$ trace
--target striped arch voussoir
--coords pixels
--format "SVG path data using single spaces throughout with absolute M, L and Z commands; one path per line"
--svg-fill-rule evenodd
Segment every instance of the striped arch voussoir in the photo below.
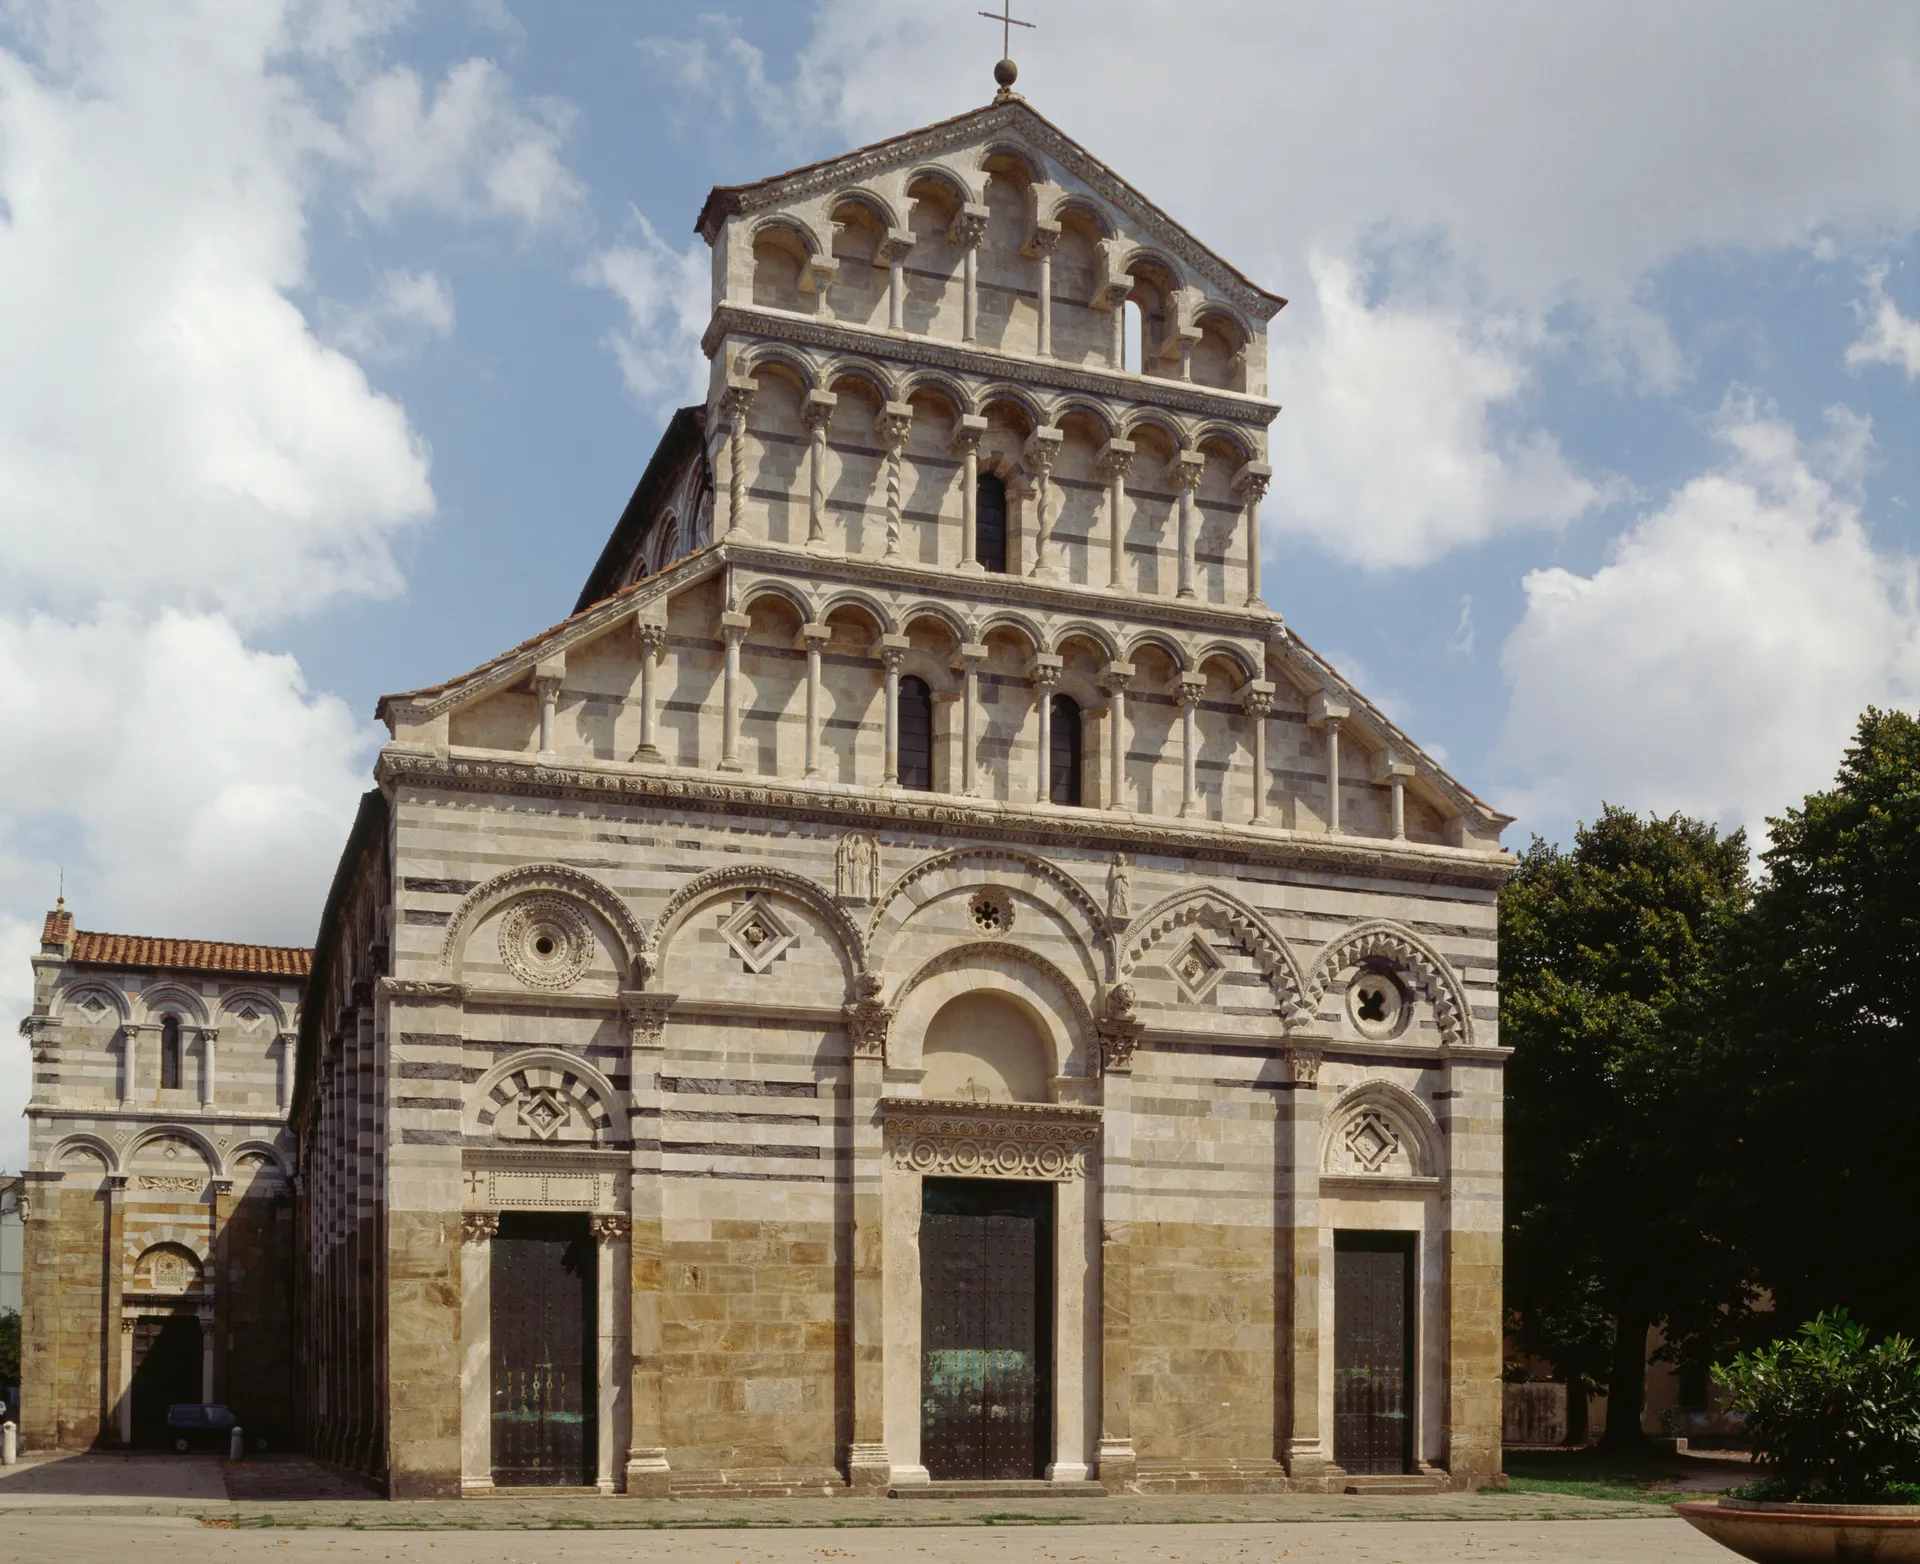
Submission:
M 1289 1028 L 1303 1023 L 1312 1015 L 1306 987 L 1291 954 L 1256 911 L 1223 892 L 1209 889 L 1181 892 L 1144 912 L 1130 925 L 1123 940 L 1120 967 L 1122 980 L 1130 976 L 1150 948 L 1175 929 L 1202 922 L 1227 935 L 1260 966 L 1274 995 L 1276 1006 Z
M 1469 1019 L 1464 999 L 1453 976 L 1441 957 L 1410 931 L 1390 923 L 1374 922 L 1353 928 L 1331 943 L 1315 962 L 1307 997 L 1309 1012 L 1317 1006 L 1340 972 L 1369 956 L 1385 960 L 1406 973 L 1429 1002 L 1444 1043 L 1450 1046 L 1463 1046 L 1470 1042 Z

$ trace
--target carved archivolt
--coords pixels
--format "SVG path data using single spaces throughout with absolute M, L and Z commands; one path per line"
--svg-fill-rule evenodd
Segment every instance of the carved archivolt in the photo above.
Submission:
M 1351 1089 L 1338 1100 L 1328 1115 L 1322 1141 L 1321 1168 L 1325 1175 L 1355 1177 L 1440 1177 L 1445 1171 L 1444 1137 L 1428 1106 L 1413 1094 L 1389 1082 L 1372 1081 Z
M 924 1099 L 886 1099 L 881 1102 L 883 1134 L 894 1167 L 921 1174 L 1065 1180 L 1085 1177 L 1102 1130 L 1099 1108 L 1060 1104 L 982 1104 Z
M 582 903 L 597 913 L 616 931 L 627 964 L 637 963 L 647 951 L 646 934 L 625 903 L 614 891 L 588 874 L 563 864 L 530 864 L 499 874 L 470 891 L 453 914 L 443 942 L 442 964 L 450 974 L 456 970 L 456 954 L 461 951 L 470 929 L 487 910 L 512 897 L 546 892 L 550 897 Z
M 1177 893 L 1144 912 L 1128 927 L 1121 946 L 1120 970 L 1123 979 L 1133 973 L 1152 947 L 1174 931 L 1199 923 L 1227 936 L 1260 967 L 1272 990 L 1278 1010 L 1289 1027 L 1302 1024 L 1312 1015 L 1304 981 L 1289 951 L 1257 911 L 1228 893 L 1212 888 L 1198 888 Z
M 1316 960 L 1308 983 L 1307 1012 L 1313 1013 L 1339 973 L 1370 957 L 1386 961 L 1404 973 L 1429 1002 L 1443 1042 L 1452 1047 L 1471 1043 L 1471 1024 L 1467 1006 L 1451 970 L 1437 952 L 1409 930 L 1389 922 L 1375 921 L 1355 926 L 1329 944 Z
M 654 938 L 649 948 L 663 955 L 675 934 L 696 906 L 716 895 L 732 890 L 757 890 L 788 896 L 812 910 L 836 936 L 851 996 L 853 975 L 866 966 L 866 947 L 861 932 L 846 912 L 824 888 L 801 874 L 770 867 L 742 864 L 709 871 L 693 878 L 669 900 L 654 923 Z
M 1066 905 L 1090 956 L 1106 951 L 1105 917 L 1094 897 L 1072 875 L 1037 855 L 1010 848 L 981 846 L 956 849 L 931 856 L 908 868 L 881 896 L 868 922 L 868 940 L 877 960 L 881 960 L 887 941 L 911 914 L 915 903 L 902 901 L 907 889 L 933 875 L 957 869 L 962 865 L 1005 864 L 1051 888 Z M 1090 962 L 1098 972 L 1098 958 Z

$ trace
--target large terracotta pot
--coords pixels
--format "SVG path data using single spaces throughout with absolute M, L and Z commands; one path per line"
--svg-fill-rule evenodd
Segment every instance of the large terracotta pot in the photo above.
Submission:
M 1690 1502 L 1675 1506 L 1681 1516 L 1715 1542 L 1759 1564 L 1903 1564 L 1920 1560 L 1920 1505 L 1897 1506 L 1794 1504 L 1723 1499 L 1713 1502 Z

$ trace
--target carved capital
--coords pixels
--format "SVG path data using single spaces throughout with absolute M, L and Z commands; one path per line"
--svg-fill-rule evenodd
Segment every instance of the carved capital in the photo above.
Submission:
M 1047 690 L 1056 686 L 1063 671 L 1063 659 L 1056 654 L 1042 654 L 1035 657 L 1029 664 L 1026 671 L 1029 678 L 1036 688 Z
M 854 1056 L 885 1060 L 889 1029 L 895 1012 L 879 999 L 881 981 L 877 974 L 862 973 L 857 981 L 858 998 L 842 1007 Z
M 1170 475 L 1177 488 L 1184 493 L 1192 493 L 1199 485 L 1204 474 L 1204 460 L 1200 453 L 1190 450 L 1181 450 L 1170 467 Z
M 1050 256 L 1056 251 L 1062 235 L 1061 224 L 1055 219 L 1038 219 L 1035 224 L 1033 232 L 1023 247 L 1022 253 L 1029 258 L 1037 259 Z
M 890 455 L 897 456 L 903 448 L 912 425 L 912 408 L 907 404 L 890 402 L 885 404 L 875 420 L 875 433 L 887 449 Z
M 611 1243 L 628 1236 L 631 1225 L 629 1214 L 621 1212 L 595 1213 L 589 1217 L 590 1230 L 597 1243 Z
M 916 237 L 910 229 L 888 228 L 880 242 L 876 245 L 873 260 L 876 267 L 890 267 L 895 261 L 904 261 L 916 243 Z
M 1257 504 L 1263 499 L 1271 480 L 1271 467 L 1259 462 L 1248 462 L 1236 473 L 1232 481 L 1232 488 L 1245 502 Z
M 989 218 L 989 210 L 985 205 L 969 202 L 962 206 L 950 222 L 948 232 L 949 242 L 961 249 L 977 248 L 985 239 Z
M 562 676 L 555 675 L 540 675 L 535 681 L 538 697 L 543 703 L 557 699 L 563 684 Z
M 1271 712 L 1275 696 L 1274 686 L 1268 680 L 1251 681 L 1239 692 L 1243 710 L 1249 715 L 1255 717 L 1265 717 Z
M 1291 1048 L 1286 1051 L 1284 1062 L 1285 1079 L 1290 1083 L 1309 1088 L 1315 1088 L 1321 1062 L 1321 1054 L 1315 1049 Z
M 1063 443 L 1063 432 L 1056 427 L 1036 428 L 1023 447 L 1022 460 L 1029 473 L 1042 480 L 1049 474 Z
M 659 624 L 636 621 L 634 633 L 637 647 L 643 654 L 650 652 L 657 655 L 665 646 L 667 635 L 666 626 Z
M 1171 694 L 1175 704 L 1184 709 L 1191 708 L 1198 705 L 1204 695 L 1204 682 L 1194 676 L 1183 675 L 1177 681 Z
M 1110 480 L 1117 478 L 1123 482 L 1129 477 L 1136 453 L 1134 442 L 1114 439 L 1106 442 L 1097 455 L 1097 473 L 1103 479 Z
M 988 421 L 981 415 L 963 414 L 956 425 L 952 440 L 952 447 L 955 453 L 963 456 L 977 450 L 988 428 Z
M 627 991 L 619 995 L 628 1030 L 630 1047 L 637 1049 L 657 1049 L 661 1047 L 665 1023 L 677 995 Z
M 489 1241 L 497 1235 L 500 1217 L 499 1211 L 469 1211 L 462 1214 L 462 1227 L 463 1241 L 471 1243 Z
M 831 392 L 815 390 L 808 392 L 802 409 L 803 420 L 810 431 L 824 432 L 837 406 L 837 395 Z
M 888 673 L 897 674 L 904 664 L 905 649 L 891 646 L 883 646 L 878 654 L 883 670 Z
M 757 383 L 749 378 L 729 377 L 727 388 L 722 394 L 719 404 L 721 410 L 735 430 L 743 428 L 747 415 L 758 389 Z

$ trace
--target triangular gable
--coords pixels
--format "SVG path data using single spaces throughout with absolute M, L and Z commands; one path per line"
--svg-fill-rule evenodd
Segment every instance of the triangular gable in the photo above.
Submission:
M 1137 189 L 1017 96 L 843 154 L 747 184 L 715 187 L 708 196 L 695 229 L 712 244 L 726 218 L 766 210 L 791 200 L 815 195 L 1005 133 L 1021 137 L 1131 219 L 1141 230 L 1213 283 L 1228 298 L 1259 320 L 1272 319 L 1288 300 L 1261 287 L 1211 249 Z

